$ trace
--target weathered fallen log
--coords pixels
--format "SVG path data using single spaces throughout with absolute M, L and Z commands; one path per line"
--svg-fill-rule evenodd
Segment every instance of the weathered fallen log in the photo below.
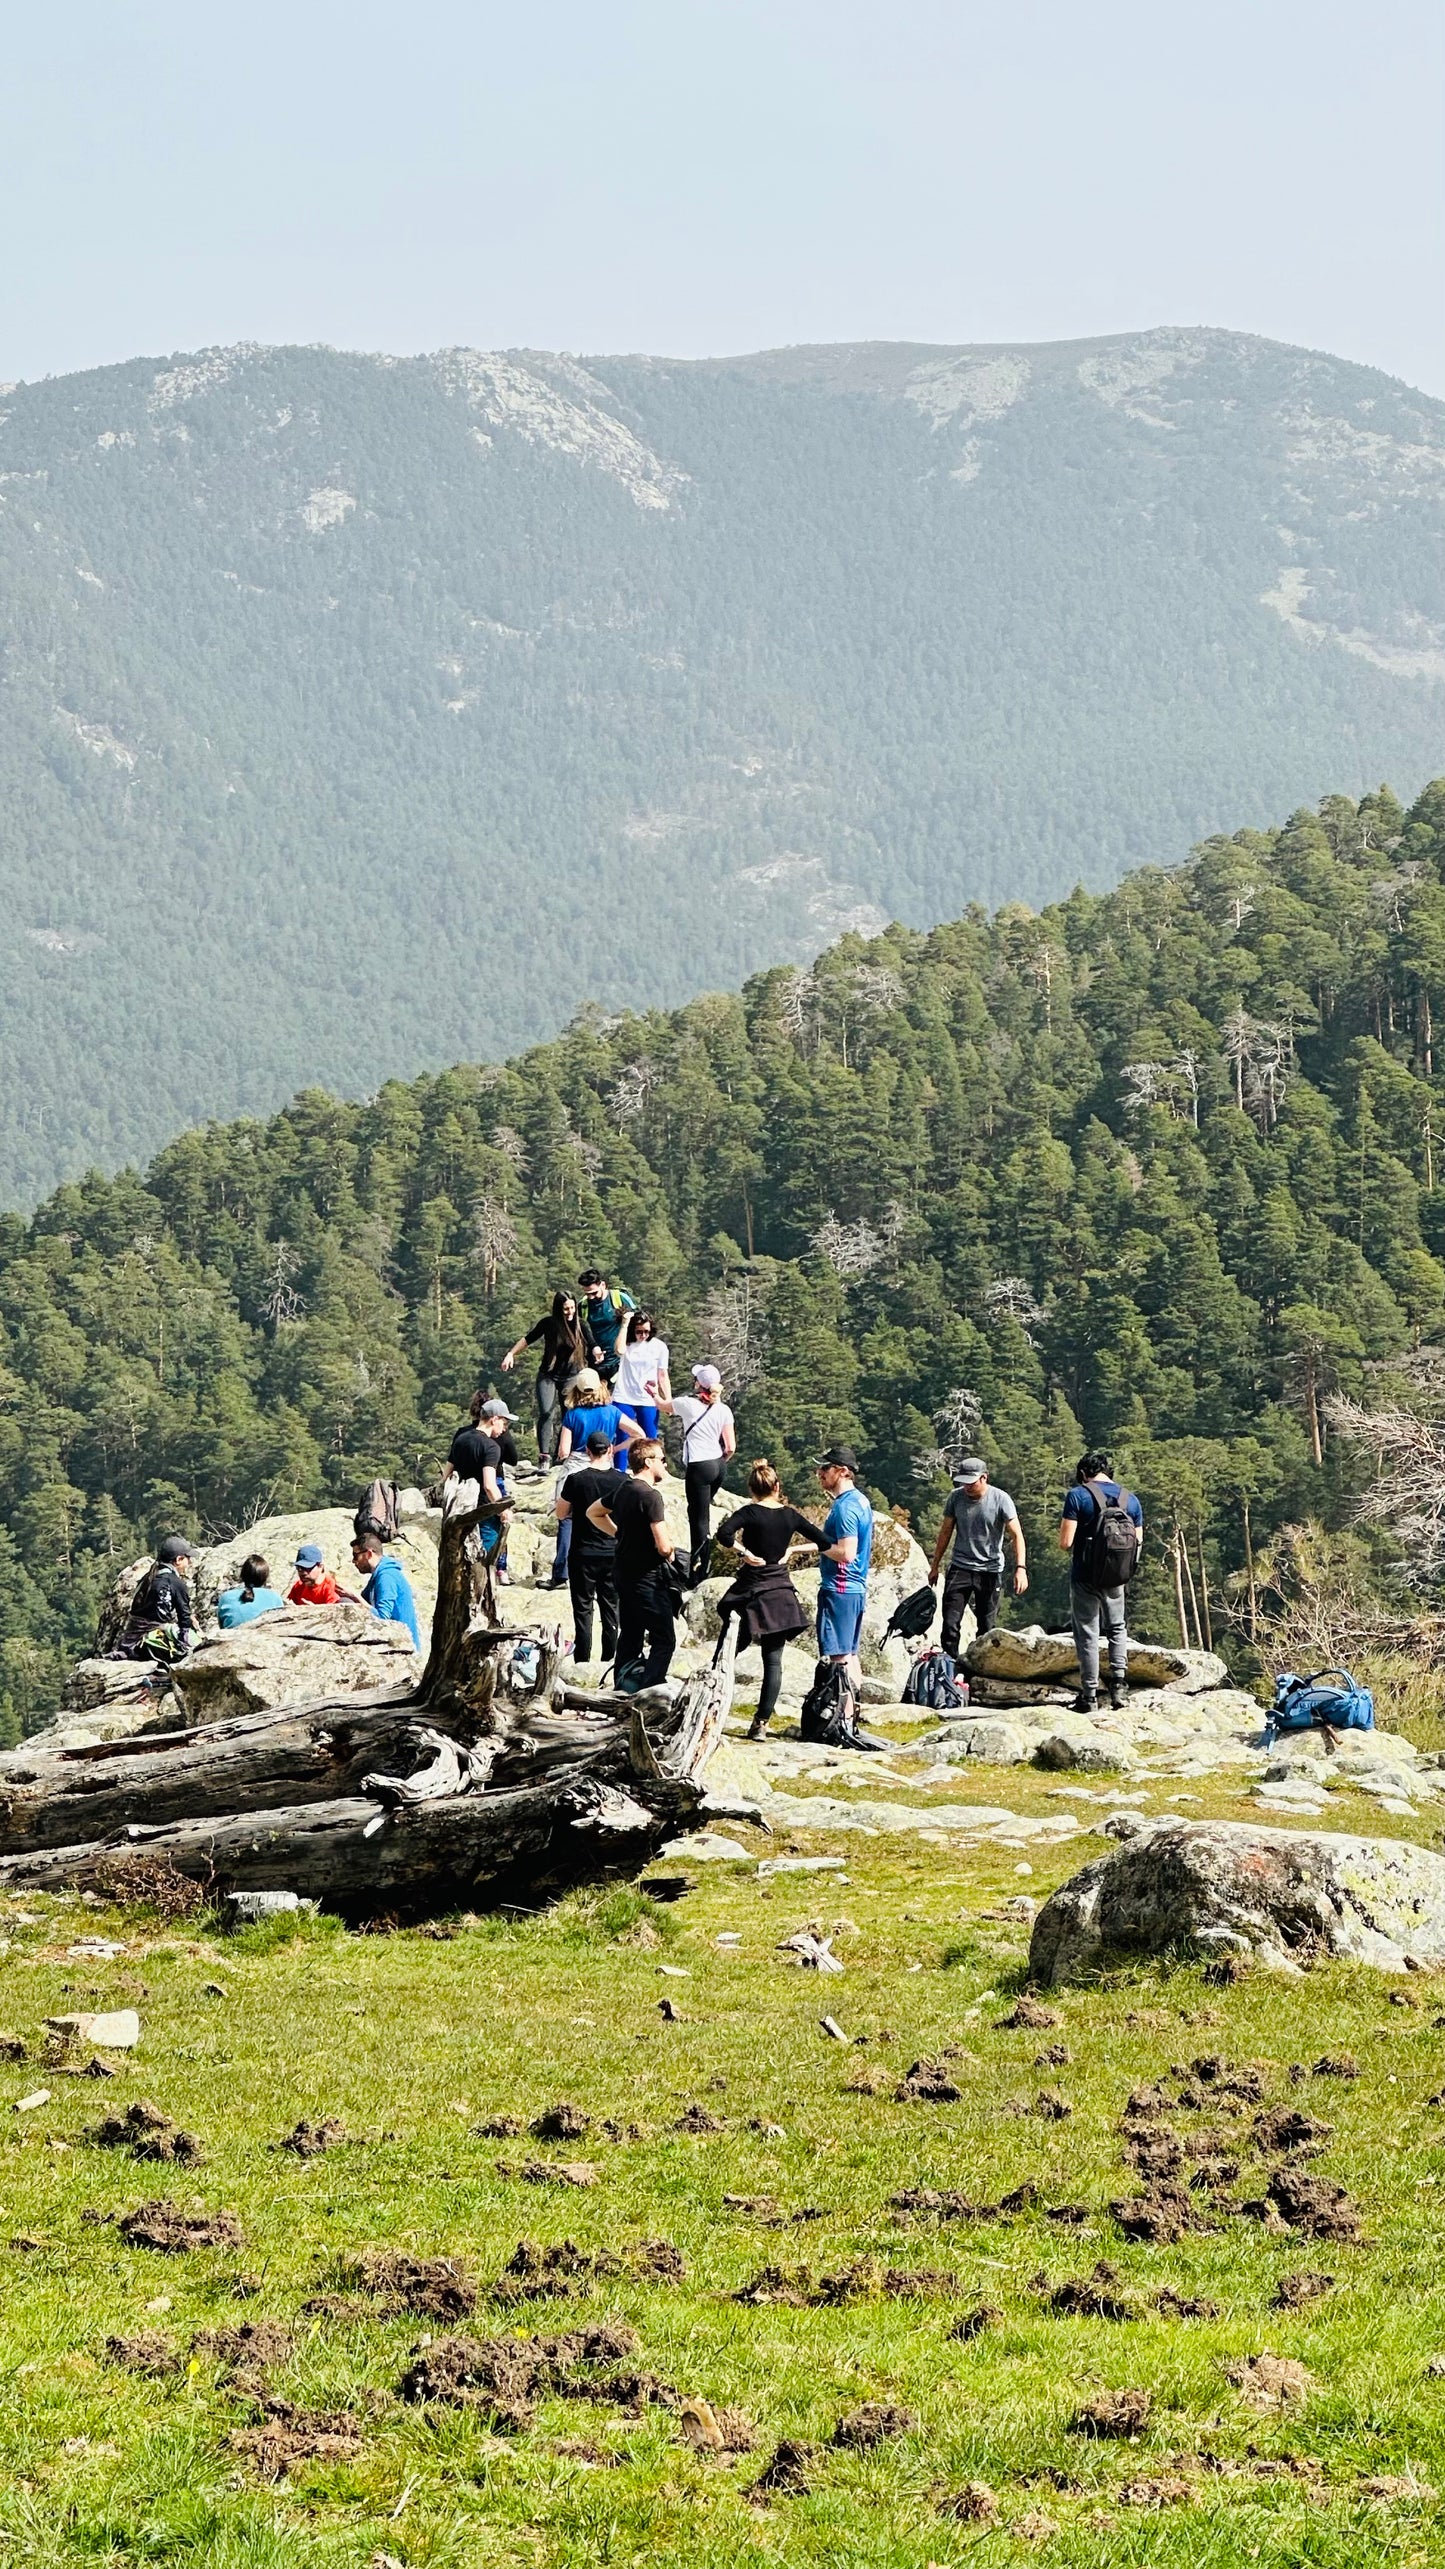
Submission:
M 730 1629 L 713 1667 L 672 1700 L 656 1689 L 641 1704 L 621 1696 L 593 1704 L 561 1686 L 558 1636 L 501 1627 L 475 1529 L 487 1514 L 474 1485 L 453 1488 L 441 1543 L 438 1597 L 430 1654 L 419 1686 L 358 1699 L 356 1695 L 87 1747 L 47 1749 L 38 1741 L 0 1759 L 0 1881 L 37 1887 L 103 1882 L 107 1859 L 143 1851 L 221 1889 L 289 1888 L 345 1909 L 379 1903 L 416 1909 L 479 1896 L 519 1868 L 564 1876 L 649 1852 L 662 1836 L 697 1814 L 703 1773 L 731 1701 L 734 1648 Z

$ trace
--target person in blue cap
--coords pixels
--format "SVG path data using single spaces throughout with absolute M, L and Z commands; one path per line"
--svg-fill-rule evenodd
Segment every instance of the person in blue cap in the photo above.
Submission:
M 322 1547 L 311 1541 L 299 1546 L 294 1563 L 297 1575 L 287 1593 L 287 1604 L 308 1606 L 327 1605 L 342 1601 L 347 1595 L 324 1566 Z

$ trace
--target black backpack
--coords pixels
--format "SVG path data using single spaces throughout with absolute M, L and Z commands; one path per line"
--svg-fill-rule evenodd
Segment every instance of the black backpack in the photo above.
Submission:
M 968 1680 L 959 1676 L 954 1658 L 941 1649 L 926 1649 L 915 1659 L 903 1688 L 902 1702 L 930 1712 L 960 1711 L 969 1705 Z
M 821 1658 L 800 1711 L 800 1736 L 805 1740 L 828 1745 L 850 1745 L 858 1733 L 858 1699 L 843 1663 Z
M 1142 1532 L 1127 1509 L 1130 1493 L 1120 1488 L 1117 1498 L 1105 1498 L 1096 1488 L 1090 1491 L 1095 1511 L 1092 1521 L 1081 1527 L 1074 1544 L 1075 1575 L 1082 1583 L 1097 1590 L 1113 1590 L 1127 1586 L 1138 1570 L 1142 1546 Z
M 921 1639 L 930 1631 L 937 1611 L 938 1599 L 933 1586 L 925 1584 L 902 1599 L 894 1609 L 883 1638 Z

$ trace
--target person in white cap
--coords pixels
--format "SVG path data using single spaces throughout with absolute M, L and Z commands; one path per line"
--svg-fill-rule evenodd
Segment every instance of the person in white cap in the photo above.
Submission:
M 711 1551 L 710 1505 L 736 1447 L 734 1415 L 722 1396 L 722 1377 L 717 1367 L 704 1361 L 691 1367 L 696 1396 L 678 1396 L 671 1405 L 683 1428 L 682 1452 L 689 1531 L 691 1585 L 696 1585 L 706 1574 Z
M 482 1498 L 494 1507 L 507 1507 L 508 1495 L 504 1474 L 505 1461 L 517 1461 L 517 1448 L 508 1431 L 513 1418 L 506 1402 L 478 1391 L 469 1404 L 469 1425 L 458 1430 L 449 1449 L 446 1478 L 478 1483 Z M 505 1538 L 511 1517 L 486 1518 L 478 1530 L 484 1557 L 496 1559 L 499 1573 L 504 1577 Z

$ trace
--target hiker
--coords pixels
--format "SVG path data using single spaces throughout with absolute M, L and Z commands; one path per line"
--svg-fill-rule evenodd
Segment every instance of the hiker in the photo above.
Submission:
M 670 1351 L 666 1342 L 657 1336 L 653 1314 L 641 1309 L 624 1313 L 617 1338 L 618 1370 L 612 1387 L 614 1399 L 623 1416 L 632 1419 L 645 1437 L 656 1439 L 658 1432 L 659 1406 L 671 1403 Z
M 1071 1611 L 1080 1682 L 1074 1709 L 1089 1716 L 1095 1712 L 1099 1685 L 1101 1628 L 1107 1636 L 1110 1706 L 1121 1710 L 1127 1701 L 1127 1645 L 1125 1589 L 1137 1566 L 1143 1539 L 1143 1517 L 1139 1499 L 1113 1479 L 1109 1455 L 1096 1450 L 1081 1457 L 1064 1503 L 1058 1543 L 1071 1557 Z
M 619 1691 L 632 1695 L 665 1679 L 675 1648 L 673 1595 L 666 1571 L 675 1554 L 660 1486 L 666 1476 L 663 1450 L 655 1439 L 634 1442 L 628 1454 L 628 1471 L 610 1504 L 599 1498 L 589 1505 L 588 1522 L 602 1534 L 616 1537 L 615 1572 L 618 1602 L 618 1633 L 615 1682 Z
M 817 1462 L 817 1476 L 830 1501 L 820 1547 L 821 1584 L 817 1614 L 818 1656 L 842 1664 L 856 1691 L 861 1684 L 859 1649 L 873 1539 L 873 1515 L 870 1503 L 856 1487 L 857 1457 L 852 1447 L 840 1444 L 828 1448 Z
M 401 1563 L 385 1551 L 381 1537 L 371 1532 L 358 1535 L 352 1546 L 352 1561 L 365 1580 L 361 1597 L 377 1618 L 402 1623 L 410 1633 L 414 1647 L 420 1651 L 420 1637 L 414 1593 Z
M 554 1513 L 569 1539 L 566 1567 L 574 1617 L 574 1664 L 581 1667 L 591 1661 L 595 1606 L 600 1617 L 602 1661 L 611 1661 L 616 1655 L 618 1636 L 618 1601 L 615 1574 L 616 1540 L 593 1523 L 587 1511 L 599 1500 L 613 1513 L 613 1504 L 624 1485 L 624 1475 L 614 1467 L 610 1441 L 602 1429 L 593 1429 L 587 1437 L 585 1450 L 575 1469 L 567 1465 L 554 1502 Z
M 540 1344 L 542 1350 L 534 1391 L 538 1455 L 543 1464 L 553 1461 L 561 1425 L 564 1385 L 587 1365 L 588 1352 L 575 1296 L 558 1290 L 553 1296 L 551 1307 L 500 1359 L 500 1370 L 511 1371 L 528 1346 Z
M 504 1513 L 484 1513 L 476 1534 L 483 1559 L 492 1562 L 497 1578 L 506 1584 L 506 1543 L 511 1517 L 504 1466 L 518 1462 L 517 1448 L 508 1428 L 516 1419 L 503 1399 L 477 1391 L 469 1404 L 469 1425 L 458 1430 L 449 1449 L 445 1478 L 477 1482 L 484 1508 Z
M 618 1405 L 607 1396 L 601 1376 L 589 1366 L 567 1386 L 568 1407 L 564 1411 L 557 1456 L 563 1462 L 584 1448 L 588 1437 L 595 1428 L 604 1430 L 621 1468 L 628 1447 L 642 1438 L 642 1430 L 633 1419 L 624 1416 Z
M 325 1570 L 322 1548 L 313 1541 L 300 1545 L 293 1562 L 297 1575 L 287 1593 L 287 1604 L 307 1606 L 327 1605 L 350 1599 L 350 1593 L 342 1590 L 332 1575 Z
M 943 1590 L 941 1644 L 944 1654 L 958 1659 L 964 1608 L 972 1606 L 978 1635 L 992 1630 L 997 1620 L 1000 1591 L 1005 1571 L 1004 1544 L 1006 1539 L 1013 1556 L 1012 1593 L 1020 1596 L 1027 1590 L 1026 1543 L 1015 1503 L 1006 1491 L 990 1485 L 986 1461 L 979 1457 L 966 1457 L 957 1465 L 951 1497 L 945 1504 L 928 1577 L 929 1587 L 936 1587 L 951 1531 L 954 1548 Z
M 579 1308 L 579 1318 L 589 1360 L 610 1386 L 617 1371 L 617 1340 L 624 1314 L 636 1308 L 633 1298 L 619 1287 L 614 1294 L 605 1278 L 594 1268 L 580 1273 L 577 1282 L 585 1298 Z
M 704 1362 L 691 1366 L 695 1394 L 678 1397 L 670 1405 L 683 1427 L 682 1454 L 689 1527 L 689 1582 L 695 1586 L 706 1575 L 711 1553 L 711 1503 L 737 1445 L 733 1413 L 722 1397 L 722 1377 L 716 1366 Z
M 138 1584 L 110 1656 L 125 1659 L 148 1659 L 163 1664 L 186 1655 L 197 1636 L 189 1581 L 194 1549 L 188 1539 L 174 1535 L 164 1538 L 151 1565 Z
M 221 1590 L 217 1600 L 217 1620 L 222 1630 L 232 1629 L 266 1614 L 283 1608 L 286 1601 L 271 1584 L 270 1566 L 264 1557 L 254 1552 L 241 1564 L 240 1583 Z
M 720 1618 L 737 1615 L 739 1651 L 757 1643 L 764 1665 L 756 1712 L 747 1735 L 751 1740 L 764 1737 L 780 1694 L 784 1648 L 789 1640 L 806 1630 L 809 1620 L 788 1574 L 788 1554 L 798 1540 L 822 1548 L 823 1530 L 785 1500 L 777 1471 L 766 1457 L 752 1463 L 746 1480 L 750 1499 L 721 1525 L 716 1539 L 734 1551 L 743 1568 L 719 1602 Z

